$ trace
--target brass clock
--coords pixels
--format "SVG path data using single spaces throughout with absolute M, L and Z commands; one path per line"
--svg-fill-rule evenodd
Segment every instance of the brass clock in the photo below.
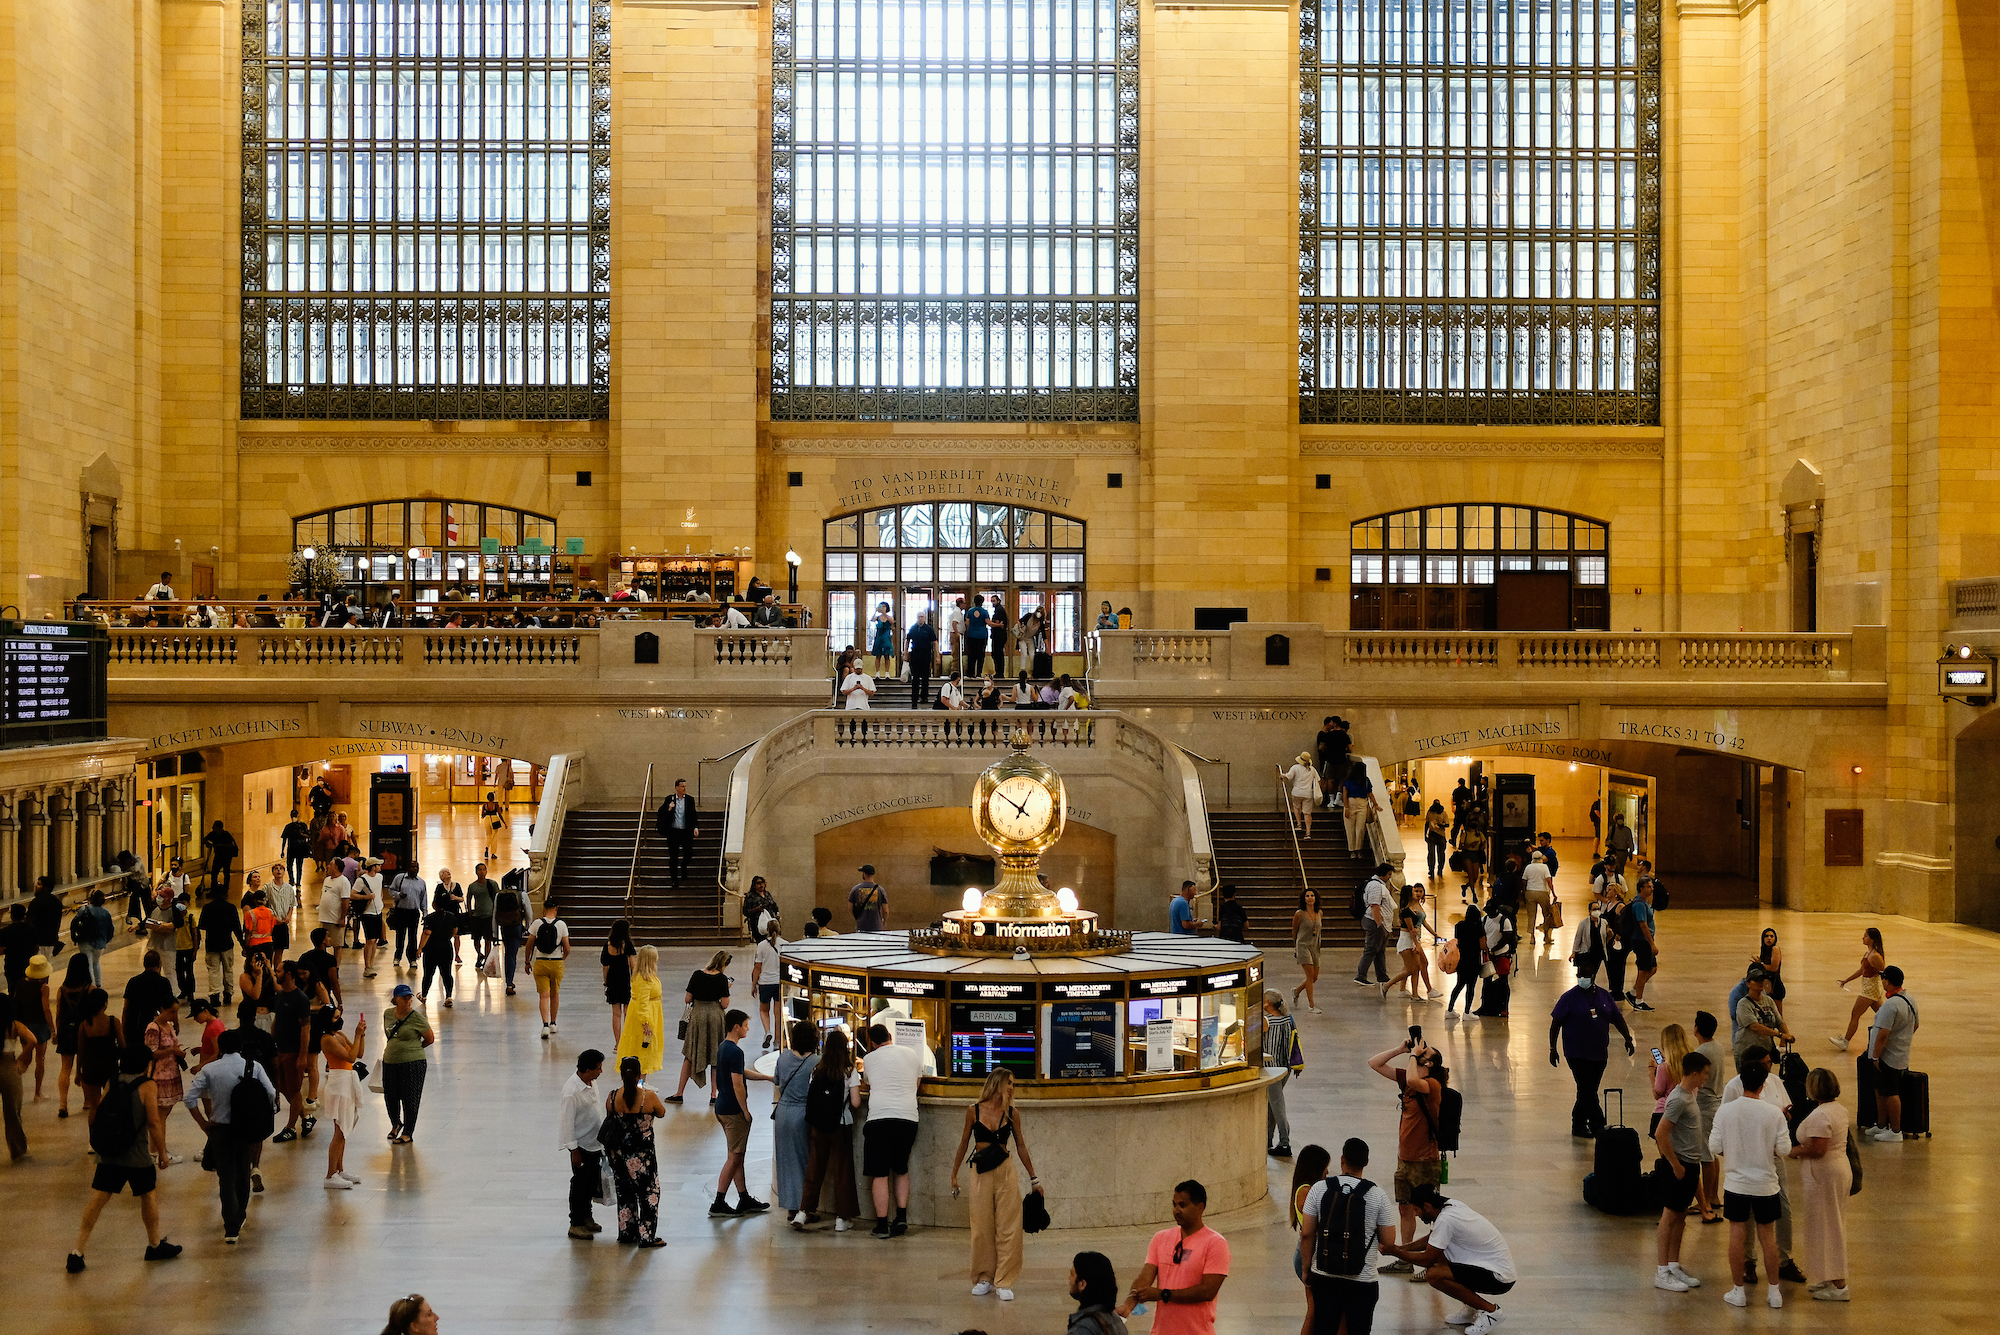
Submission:
M 1060 911 L 1052 895 L 1041 886 L 1036 874 L 1040 855 L 1060 839 L 1066 819 L 1066 794 L 1060 774 L 1026 752 L 1027 737 L 1017 732 L 1013 752 L 984 771 L 975 782 L 970 812 L 979 837 L 996 851 L 1002 873 L 987 898 L 989 914 L 1010 917 L 1053 917 Z

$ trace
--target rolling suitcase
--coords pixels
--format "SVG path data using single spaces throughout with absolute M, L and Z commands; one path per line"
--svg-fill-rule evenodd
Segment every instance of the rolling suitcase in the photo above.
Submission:
M 1623 1124 L 1625 1109 L 1622 1089 L 1607 1089 L 1602 1092 L 1607 1123 L 1595 1136 L 1593 1171 L 1584 1182 L 1585 1201 L 1606 1213 L 1624 1215 L 1642 1213 L 1646 1208 L 1640 1139 L 1637 1129 Z M 1619 1109 L 1616 1121 L 1611 1120 L 1610 1095 L 1619 1095 Z
M 1918 1134 L 1927 1138 L 1931 1137 L 1929 1079 L 1928 1074 L 1912 1070 L 1906 1073 L 1902 1080 L 1901 1113 L 1902 1131 L 1906 1134 Z

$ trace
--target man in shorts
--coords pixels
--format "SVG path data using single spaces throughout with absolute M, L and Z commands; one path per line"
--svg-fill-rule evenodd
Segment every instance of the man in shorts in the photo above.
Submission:
M 1870 1140 L 1895 1141 L 1918 1138 L 1916 1133 L 1904 1133 L 1901 1098 L 1903 1083 L 1910 1066 L 1911 1043 L 1919 1023 L 1915 1003 L 1904 989 L 1905 977 L 1900 967 L 1891 965 L 1879 975 L 1885 997 L 1869 1030 L 1869 1054 L 1873 1060 L 1877 1099 L 1882 1125 L 1866 1133 Z
M 1444 1197 L 1435 1186 L 1425 1186 L 1413 1193 L 1417 1214 L 1432 1230 L 1420 1244 L 1384 1248 L 1424 1270 L 1426 1282 L 1436 1291 L 1458 1299 L 1470 1309 L 1467 1335 L 1490 1335 L 1505 1319 L 1500 1307 L 1489 1299 L 1509 1293 L 1518 1279 L 1511 1252 L 1495 1226 L 1461 1202 Z M 1446 1317 L 1448 1324 L 1459 1325 L 1459 1317 Z
M 1441 1054 L 1415 1039 L 1406 1039 L 1403 1044 L 1369 1059 L 1370 1070 L 1399 1086 L 1401 1113 L 1398 1136 L 1397 1161 L 1393 1184 L 1400 1222 L 1399 1236 L 1408 1246 L 1416 1242 L 1417 1214 L 1414 1197 L 1421 1188 L 1439 1185 L 1442 1159 L 1435 1131 L 1442 1104 Z M 1415 1269 L 1408 1260 L 1400 1259 L 1382 1267 L 1384 1273 L 1408 1275 Z M 1411 1059 L 1410 1069 L 1392 1068 L 1391 1064 L 1407 1054 Z
M 365 861 L 362 874 L 353 879 L 350 900 L 352 911 L 360 923 L 364 978 L 375 978 L 375 955 L 385 938 L 384 919 L 385 914 L 383 860 L 374 856 Z
M 304 1072 L 312 1066 L 309 1053 L 310 1005 L 308 996 L 299 986 L 302 967 L 298 961 L 286 961 L 273 975 L 277 990 L 269 1005 L 273 1015 L 271 1037 L 276 1049 L 272 1071 L 278 1091 L 288 1103 L 288 1120 L 273 1138 L 273 1143 L 288 1143 L 312 1131 L 316 1120 L 305 1115 L 303 1092 Z
M 567 926 L 558 915 L 557 906 L 553 899 L 545 899 L 543 915 L 529 932 L 531 972 L 535 982 L 542 1022 L 542 1038 L 546 1040 L 557 1031 L 560 991 L 566 962 L 571 948 Z
M 152 1053 L 136 1044 L 121 1053 L 119 1074 L 103 1098 L 129 1100 L 131 1137 L 124 1147 L 107 1147 L 99 1155 L 75 1247 L 67 1258 L 66 1269 L 71 1275 L 85 1270 L 85 1251 L 90 1236 L 107 1202 L 127 1186 L 138 1200 L 149 1243 L 143 1257 L 148 1260 L 168 1260 L 180 1254 L 183 1248 L 166 1240 L 161 1227 L 156 1190 L 157 1174 L 155 1155 L 166 1155 L 164 1124 L 150 1076 Z
M 474 878 L 465 887 L 465 908 L 459 924 L 461 932 L 474 940 L 476 955 L 476 967 L 483 971 L 488 953 L 493 947 L 494 907 L 500 886 L 489 877 L 486 863 L 476 864 Z
M 770 1209 L 769 1203 L 748 1194 L 745 1164 L 752 1119 L 745 1081 L 769 1081 L 773 1078 L 748 1067 L 741 1046 L 749 1027 L 749 1014 L 739 1009 L 732 1009 L 724 1015 L 725 1034 L 717 1053 L 716 1117 L 725 1135 L 726 1157 L 717 1181 L 717 1192 L 708 1212 L 711 1217 L 730 1217 L 763 1213 Z M 727 1202 L 727 1190 L 732 1181 L 737 1189 L 737 1202 L 732 1206 Z
M 1668 1094 L 1655 1133 L 1655 1141 L 1663 1163 L 1656 1176 L 1662 1208 L 1657 1234 L 1656 1288 L 1671 1292 L 1685 1292 L 1700 1286 L 1699 1280 L 1681 1268 L 1680 1257 L 1687 1212 L 1695 1200 L 1704 1165 L 1709 1159 L 1700 1095 L 1709 1078 L 1709 1057 L 1696 1050 L 1682 1058 L 1682 1079 Z
M 1724 1160 L 1724 1215 L 1729 1224 L 1731 1275 L 1739 1281 L 1725 1295 L 1726 1304 L 1744 1308 L 1748 1301 L 1743 1283 L 1749 1227 L 1754 1223 L 1768 1278 L 1767 1303 L 1770 1308 L 1782 1308 L 1776 1227 L 1782 1212 L 1778 1163 L 1791 1149 L 1789 1128 L 1779 1104 L 1761 1097 L 1772 1077 L 1761 1059 L 1739 1065 L 1742 1097 L 1723 1103 L 1710 1130 L 1708 1149 Z
M 918 1129 L 917 1093 L 924 1066 L 920 1052 L 894 1043 L 890 1029 L 878 1023 L 868 1029 L 869 1048 L 863 1063 L 863 1090 L 868 1098 L 868 1119 L 863 1128 L 863 1176 L 869 1179 L 876 1218 L 873 1235 L 878 1238 L 900 1237 L 908 1231 L 907 1210 L 910 1188 L 909 1160 Z M 894 1218 L 890 1216 L 889 1201 L 892 1187 L 895 1199 Z

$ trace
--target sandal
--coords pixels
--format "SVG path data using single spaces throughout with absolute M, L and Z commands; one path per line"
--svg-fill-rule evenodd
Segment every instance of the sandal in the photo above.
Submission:
M 412 1137 L 406 1133 L 397 1136 L 393 1139 L 393 1143 L 399 1145 L 407 1145 L 412 1143 Z

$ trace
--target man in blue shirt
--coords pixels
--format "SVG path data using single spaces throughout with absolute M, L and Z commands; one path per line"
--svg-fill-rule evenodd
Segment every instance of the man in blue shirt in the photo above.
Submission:
M 1610 1029 L 1615 1026 L 1624 1037 L 1628 1057 L 1635 1051 L 1635 1042 L 1612 994 L 1595 987 L 1591 975 L 1579 973 L 1574 987 L 1563 994 L 1552 1011 L 1549 1038 L 1549 1059 L 1553 1068 L 1566 1056 L 1576 1086 L 1571 1136 L 1591 1139 L 1606 1123 L 1598 1101 L 1598 1089 L 1608 1063 Z M 1558 1055 L 1558 1038 L 1564 1051 Z
M 984 595 L 974 595 L 972 607 L 965 614 L 964 636 L 966 663 L 961 672 L 961 676 L 975 676 L 983 674 L 988 643 L 990 615 L 985 608 Z
M 1540 832 L 1537 837 L 1536 851 L 1540 851 L 1543 855 L 1544 864 L 1549 869 L 1551 884 L 1559 870 L 1559 859 L 1553 847 L 1552 836 L 1549 832 Z
M 1196 934 L 1195 925 L 1198 920 L 1195 915 L 1195 882 L 1189 880 L 1183 882 L 1180 892 L 1170 902 L 1170 922 L 1169 929 L 1171 934 Z
M 732 1009 L 724 1016 L 725 1036 L 717 1051 L 715 1114 L 725 1133 L 726 1159 L 718 1178 L 717 1191 L 709 1210 L 710 1217 L 728 1217 L 769 1211 L 769 1204 L 748 1194 L 745 1163 L 752 1117 L 748 1100 L 746 1080 L 770 1081 L 774 1078 L 747 1066 L 740 1042 L 748 1035 L 749 1015 L 740 1009 Z M 726 1193 L 732 1180 L 737 1188 L 737 1202 L 733 1207 L 727 1202 Z
M 1638 883 L 1635 897 L 1625 910 L 1626 921 L 1621 924 L 1621 934 L 1633 953 L 1637 971 L 1634 988 L 1625 995 L 1631 1009 L 1649 1011 L 1653 1009 L 1644 999 L 1645 986 L 1657 970 L 1658 964 L 1655 911 L 1652 905 L 1653 883 L 1652 878 L 1642 878 Z
M 240 1053 L 244 1038 L 241 1030 L 226 1030 L 217 1038 L 221 1056 L 203 1066 L 187 1084 L 183 1100 L 208 1138 L 205 1163 L 216 1175 L 221 1205 L 225 1243 L 236 1244 L 244 1221 L 251 1187 L 251 1158 L 256 1141 L 232 1128 L 232 1097 L 237 1086 L 244 1078 L 254 1078 L 268 1098 L 275 1113 L 278 1093 L 261 1065 L 247 1063 Z

